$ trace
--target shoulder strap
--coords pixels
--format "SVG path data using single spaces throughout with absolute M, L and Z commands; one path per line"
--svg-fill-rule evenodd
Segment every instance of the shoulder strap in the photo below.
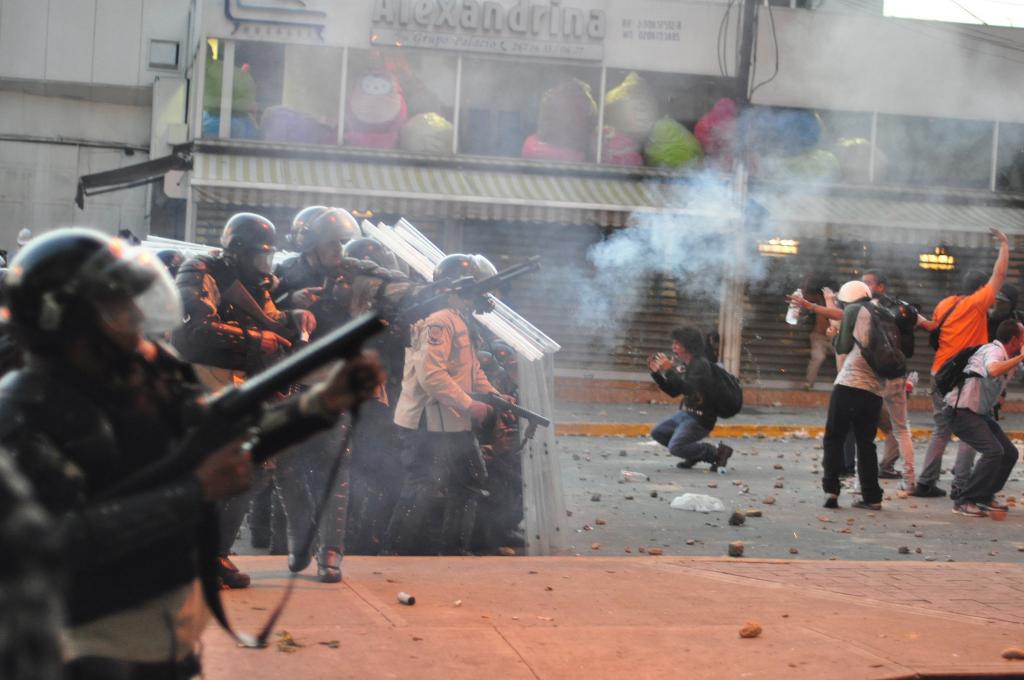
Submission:
M 940 331 L 946 321 L 957 307 L 967 296 L 960 296 L 957 300 L 946 313 L 942 318 L 939 323 L 935 330 L 936 334 Z

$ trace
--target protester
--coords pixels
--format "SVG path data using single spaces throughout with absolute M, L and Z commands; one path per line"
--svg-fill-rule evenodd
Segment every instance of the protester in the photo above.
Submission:
M 867 307 L 870 303 L 871 291 L 863 281 L 849 281 L 840 288 L 837 298 L 844 311 L 843 320 L 836 341 L 836 353 L 848 355 L 836 379 L 830 400 L 824 438 L 824 465 L 823 488 L 826 494 L 825 508 L 837 508 L 841 485 L 839 479 L 843 466 L 843 443 L 848 431 L 853 428 L 857 447 L 857 467 L 862 495 L 862 499 L 853 503 L 853 507 L 876 510 L 881 509 L 882 490 L 878 482 L 878 464 L 874 441 L 883 400 L 883 382 L 868 363 L 861 349 L 869 344 L 873 323 L 872 314 Z
M 1009 240 L 1001 230 L 990 229 L 999 244 L 999 252 L 991 274 L 986 280 L 984 273 L 971 270 L 965 274 L 962 294 L 944 298 L 936 306 L 931 320 L 920 325 L 938 335 L 938 342 L 931 369 L 933 388 L 931 393 L 935 426 L 928 445 L 924 464 L 911 495 L 922 497 L 944 497 L 947 491 L 937 486 L 943 455 L 952 435 L 951 425 L 942 395 L 934 387 L 934 377 L 943 364 L 963 349 L 988 342 L 988 309 L 995 303 L 997 293 L 1004 283 L 1009 261 Z
M 991 414 L 1005 387 L 1024 358 L 1021 350 L 1024 339 L 1024 326 L 1014 319 L 1006 319 L 998 326 L 995 340 L 979 348 L 969 359 L 959 385 L 945 395 L 945 417 L 950 422 L 953 433 L 979 453 L 980 457 L 963 488 L 954 500 L 954 513 L 970 517 L 982 517 L 991 509 L 1007 510 L 1007 506 L 998 502 L 994 497 L 1003 488 L 1020 454 Z
M 648 365 L 653 379 L 660 389 L 672 397 L 683 396 L 678 411 L 654 427 L 651 432 L 651 437 L 669 450 L 670 454 L 682 459 L 676 466 L 683 469 L 692 468 L 697 462 L 707 462 L 715 469 L 725 466 L 733 452 L 732 448 L 721 443 L 716 446 L 703 441 L 715 426 L 717 415 L 711 405 L 712 392 L 715 388 L 710 364 L 704 353 L 703 335 L 696 328 L 685 326 L 672 330 L 672 351 L 677 361 L 673 360 L 662 352 L 649 357 Z
M 820 369 L 826 358 L 831 354 L 835 354 L 831 341 L 827 333 L 829 325 L 828 318 L 822 315 L 815 315 L 811 329 L 808 336 L 810 347 L 810 356 L 805 377 L 805 388 L 812 391 L 816 383 Z M 816 304 L 824 306 L 826 301 L 820 289 L 811 289 L 802 297 L 806 302 L 812 305 Z

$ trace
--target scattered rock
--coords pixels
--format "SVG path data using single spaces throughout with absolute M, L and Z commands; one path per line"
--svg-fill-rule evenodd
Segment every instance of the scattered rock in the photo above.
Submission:
M 499 548 L 499 554 L 503 556 L 514 556 L 517 554 L 513 548 L 504 546 Z
M 658 491 L 656 490 L 651 490 L 649 494 L 651 498 L 658 498 Z
M 642 546 L 638 547 L 638 552 L 641 553 L 646 553 L 647 551 L 646 547 Z
M 1006 649 L 1002 653 L 1002 658 L 1009 660 L 1024 660 L 1024 648 L 1018 647 L 1011 647 Z
M 737 510 L 733 512 L 728 521 L 729 525 L 734 526 L 739 526 L 744 524 L 746 519 L 746 515 L 742 512 Z
M 831 517 L 825 515 L 821 515 L 817 517 L 818 521 L 824 523 L 829 523 L 833 521 Z
M 621 457 L 625 457 L 628 455 L 626 450 L 620 450 L 619 455 Z
M 746 517 L 760 518 L 763 514 L 761 509 L 748 509 L 744 511 Z
M 772 496 L 767 496 L 761 500 L 762 503 L 768 505 L 774 505 L 776 501 L 776 499 Z
M 917 554 L 921 554 L 923 553 L 923 549 L 920 547 L 916 547 L 915 549 L 915 553 Z
M 898 549 L 898 553 L 901 554 L 909 554 L 910 550 L 908 546 L 900 546 Z
M 599 493 L 593 493 L 590 499 L 593 502 L 600 502 L 601 500 L 601 494 Z
M 708 488 L 717 488 L 718 486 L 719 485 L 715 482 L 709 482 L 707 485 Z
M 597 542 L 595 542 L 591 544 L 591 549 L 594 550 L 599 550 L 601 547 L 601 543 Z
M 738 635 L 742 638 L 757 638 L 762 634 L 763 630 L 761 625 L 755 622 L 749 622 L 741 628 Z
M 586 524 L 582 526 L 582 531 L 590 531 L 593 529 L 592 528 L 589 524 Z
M 578 461 L 582 459 L 581 458 L 579 455 L 574 453 L 573 455 L 572 453 L 572 458 L 574 461 Z
M 550 592 L 554 590 L 552 586 L 545 586 L 545 591 L 546 591 Z
M 296 641 L 291 634 L 291 633 L 286 630 L 282 630 L 277 633 L 278 639 L 276 645 L 279 652 L 288 653 L 294 653 L 304 646 Z
M 455 600 L 453 603 L 453 606 L 457 607 L 461 607 L 462 603 L 462 601 L 460 598 L 459 600 Z
M 658 547 L 647 547 L 647 554 L 658 556 L 659 555 L 663 555 L 664 552 L 662 548 Z
M 923 536 L 923 532 L 919 531 L 915 531 L 917 532 L 914 532 L 914 536 L 918 538 L 922 538 Z
M 624 552 L 627 553 L 632 553 L 632 549 L 628 546 L 624 548 Z
M 685 541 L 686 545 L 693 545 L 695 544 L 695 540 L 691 538 L 692 539 L 688 539 Z M 1020 550 L 1024 551 L 1024 546 L 1022 546 Z
M 790 547 L 789 549 L 789 553 L 793 555 L 799 554 L 799 552 L 798 548 L 794 547 Z
M 778 470 L 783 470 L 784 468 L 782 464 L 775 464 L 774 466 L 773 464 L 773 469 Z
M 340 641 L 336 640 L 331 640 L 327 641 L 321 641 L 316 644 L 327 647 L 333 649 L 338 649 L 340 646 Z
M 605 525 L 607 524 L 606 520 L 605 520 L 601 518 L 597 518 L 595 521 L 595 525 Z
M 773 488 L 780 489 L 784 488 L 784 483 L 780 481 L 778 481 L 774 483 Z
M 744 553 L 745 546 L 742 541 L 735 541 L 728 544 L 728 555 L 731 557 L 742 557 Z
M 634 500 L 634 496 L 632 495 L 626 495 L 625 497 L 624 495 L 624 500 Z

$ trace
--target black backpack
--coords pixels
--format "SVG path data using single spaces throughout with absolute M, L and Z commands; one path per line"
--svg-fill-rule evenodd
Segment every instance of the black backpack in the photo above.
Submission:
M 906 358 L 901 348 L 901 335 L 896 323 L 896 319 L 891 313 L 867 302 L 864 306 L 871 315 L 871 321 L 868 342 L 866 347 L 854 338 L 854 342 L 861 350 L 861 354 L 878 377 L 885 379 L 899 378 L 907 375 Z
M 708 361 L 711 371 L 711 381 L 715 385 L 712 393 L 708 396 L 716 415 L 722 418 L 730 418 L 736 415 L 741 410 L 743 403 L 743 389 L 738 379 L 718 364 Z
M 942 395 L 946 395 L 955 388 L 961 386 L 967 377 L 980 377 L 979 374 L 964 372 L 970 359 L 983 345 L 975 345 L 963 349 L 942 364 L 938 371 L 934 375 L 933 379 L 936 390 Z

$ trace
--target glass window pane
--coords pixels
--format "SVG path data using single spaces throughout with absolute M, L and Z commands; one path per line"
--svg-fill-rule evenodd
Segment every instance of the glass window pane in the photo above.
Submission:
M 989 186 L 993 124 L 989 122 L 887 115 L 879 115 L 877 133 L 878 156 L 875 171 L 875 183 L 920 186 L 936 186 L 985 189 Z
M 1003 191 L 1024 192 L 1024 125 L 1020 124 L 1000 123 L 997 156 L 997 189 Z
M 399 148 L 405 151 L 446 154 L 451 153 L 457 57 L 443 53 L 418 51 L 401 48 L 351 50 L 349 57 L 344 144 L 348 146 L 393 149 Z
M 619 164 L 645 164 L 666 167 L 680 167 L 689 165 L 707 153 L 712 161 L 719 157 L 723 169 L 729 165 L 729 150 L 723 140 L 732 138 L 735 118 L 735 105 L 721 100 L 728 98 L 734 88 L 732 80 L 705 76 L 618 69 L 608 69 L 605 103 L 603 162 Z M 706 137 L 700 143 L 694 135 L 698 121 L 708 115 L 707 133 L 719 141 Z M 661 121 L 655 134 L 655 124 Z
M 494 156 L 519 157 L 567 162 L 592 161 L 594 156 L 600 72 L 598 67 L 553 63 L 501 61 L 466 57 L 463 64 L 459 140 L 459 153 Z
M 342 51 L 326 47 L 259 42 L 237 41 L 235 45 L 232 109 L 230 137 L 236 139 L 264 139 L 270 141 L 313 144 L 335 144 L 337 137 L 337 118 L 340 90 Z M 223 73 L 223 56 L 216 53 L 217 59 L 208 59 L 204 99 L 203 136 L 216 136 L 219 125 L 219 103 Z

